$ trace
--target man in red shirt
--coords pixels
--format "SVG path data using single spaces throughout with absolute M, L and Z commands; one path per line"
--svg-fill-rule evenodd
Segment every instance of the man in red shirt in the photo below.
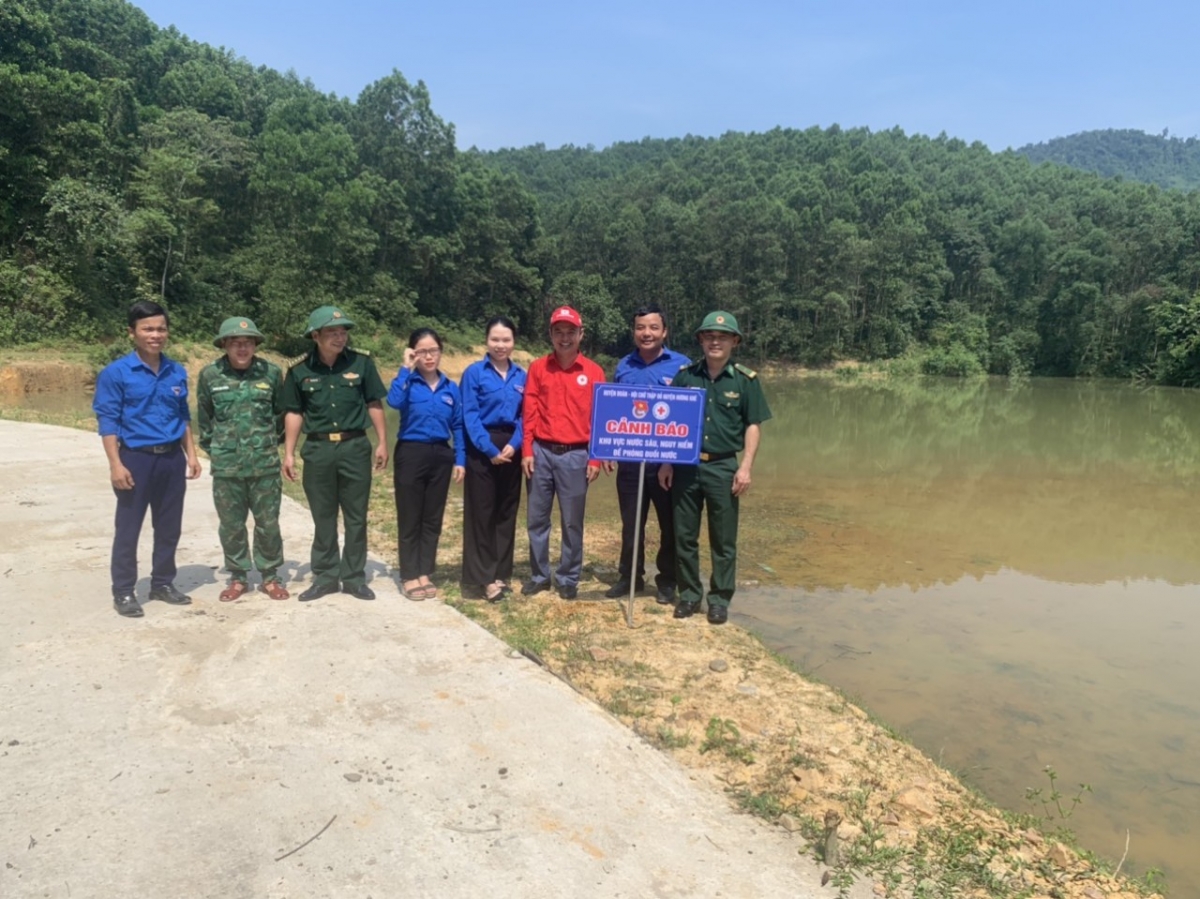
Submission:
M 550 316 L 550 335 L 553 351 L 529 365 L 524 395 L 522 468 L 528 481 L 527 524 L 530 545 L 531 579 L 522 586 L 525 596 L 552 589 L 549 550 L 552 502 L 558 497 L 562 536 L 560 559 L 554 578 L 562 600 L 576 599 L 583 558 L 583 528 L 587 487 L 600 473 L 600 462 L 587 458 L 594 384 L 604 382 L 604 374 L 599 365 L 579 353 L 584 328 L 579 313 L 569 306 L 559 306 Z

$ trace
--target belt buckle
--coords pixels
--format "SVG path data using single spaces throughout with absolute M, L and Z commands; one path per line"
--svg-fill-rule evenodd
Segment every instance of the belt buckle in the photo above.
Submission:
M 170 448 L 168 444 L 161 444 L 159 445 L 154 445 L 151 449 L 152 454 L 164 454 L 168 452 Z
M 343 441 L 343 436 L 342 432 L 330 432 L 328 436 L 329 441 L 335 443 Z
M 702 451 L 699 455 L 700 461 L 706 462 L 710 460 L 710 454 Z

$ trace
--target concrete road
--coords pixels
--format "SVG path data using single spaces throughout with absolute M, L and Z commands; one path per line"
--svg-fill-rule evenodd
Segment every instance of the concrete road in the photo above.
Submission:
M 1 897 L 419 897 L 423 896 L 832 897 L 836 890 L 818 887 L 820 870 L 798 853 L 797 839 L 731 809 L 728 802 L 595 706 L 446 605 L 402 601 L 384 564 L 372 559 L 376 603 L 336 594 L 313 603 L 273 602 L 260 593 L 232 605 L 216 601 L 223 580 L 209 476 L 189 484 L 177 585 L 196 599 L 190 608 L 147 602 L 144 619 L 123 619 L 112 610 L 108 566 L 114 501 L 98 436 L 68 429 L 0 421 L 0 592 L 0 893 Z M 284 498 L 283 528 L 289 559 L 306 559 L 312 530 L 307 511 Z M 296 588 L 308 582 L 305 563 L 286 571 Z M 139 596 L 147 593 L 149 542 L 145 539 Z

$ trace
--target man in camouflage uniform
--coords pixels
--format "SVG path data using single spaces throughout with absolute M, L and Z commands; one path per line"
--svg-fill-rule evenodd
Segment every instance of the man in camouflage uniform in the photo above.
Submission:
M 245 522 L 249 512 L 254 515 L 253 563 L 262 576 L 262 590 L 273 599 L 284 600 L 290 595 L 276 574 L 284 561 L 279 519 L 281 496 L 281 467 L 278 446 L 282 442 L 284 417 L 282 372 L 278 366 L 258 357 L 255 350 L 264 337 L 250 319 L 234 317 L 223 322 L 213 343 L 226 354 L 203 369 L 198 380 L 199 445 L 210 455 L 214 501 L 219 517 L 219 535 L 231 581 L 218 597 L 222 601 L 235 601 L 249 589 L 247 575 L 252 561 Z
M 730 360 L 742 337 L 735 317 L 726 311 L 709 312 L 696 332 L 703 358 L 678 370 L 671 386 L 703 389 L 706 395 L 700 462 L 695 466 L 662 465 L 659 470 L 660 485 L 670 490 L 675 520 L 678 597 L 673 618 L 686 619 L 700 610 L 704 588 L 700 576 L 698 544 L 702 512 L 706 506 L 712 568 L 707 596 L 707 622 L 716 625 L 725 624 L 736 585 L 737 532 L 740 499 L 750 488 L 752 467 L 760 444 L 761 423 L 772 417 L 755 370 Z

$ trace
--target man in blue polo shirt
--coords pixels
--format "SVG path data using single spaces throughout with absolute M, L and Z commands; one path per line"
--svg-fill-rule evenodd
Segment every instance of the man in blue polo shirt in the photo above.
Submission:
M 640 462 L 620 462 L 618 468 L 616 482 L 622 525 L 622 544 L 619 565 L 619 578 L 605 594 L 609 599 L 628 595 L 634 578 L 638 592 L 644 589 L 645 527 L 650 505 L 654 505 L 659 525 L 661 542 L 656 561 L 656 601 L 662 605 L 674 604 L 676 591 L 675 536 L 670 492 L 658 485 L 658 463 L 646 463 L 642 498 L 640 532 L 642 536 L 634 566 L 633 545 L 638 512 L 638 479 L 642 466 Z M 689 358 L 664 346 L 668 332 L 664 311 L 656 304 L 648 304 L 636 310 L 632 320 L 632 333 L 635 349 L 618 363 L 614 376 L 614 383 L 650 387 L 670 386 L 674 375 L 691 362 Z
M 167 312 L 155 302 L 139 301 L 128 312 L 128 330 L 135 350 L 104 368 L 97 379 L 93 405 L 110 470 L 110 478 L 117 500 L 111 570 L 114 609 L 125 617 L 142 617 L 143 611 L 136 595 L 138 541 L 147 508 L 151 509 L 154 534 L 149 598 L 177 605 L 189 604 L 192 600 L 175 587 L 175 552 L 180 537 L 186 480 L 198 477 L 201 470 L 191 431 L 186 370 L 163 353 L 170 332 Z

